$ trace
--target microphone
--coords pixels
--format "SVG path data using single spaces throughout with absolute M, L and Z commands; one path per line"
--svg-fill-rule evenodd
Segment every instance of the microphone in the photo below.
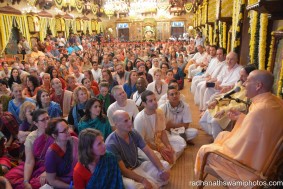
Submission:
M 230 98 L 230 96 L 242 90 L 241 89 L 240 87 L 236 87 L 236 88 L 223 96 L 223 98 Z

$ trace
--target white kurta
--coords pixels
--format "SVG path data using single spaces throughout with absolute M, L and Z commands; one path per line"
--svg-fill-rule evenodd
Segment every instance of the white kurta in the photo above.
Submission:
M 190 123 L 192 122 L 192 118 L 190 109 L 188 104 L 184 102 L 184 107 L 183 111 L 179 112 L 176 114 L 172 113 L 167 107 L 167 103 L 170 103 L 168 102 L 160 106 L 160 109 L 162 109 L 165 115 L 166 121 L 166 123 L 170 121 L 171 121 L 174 123 Z M 197 129 L 193 128 L 189 128 L 185 130 L 185 135 L 186 133 L 187 140 L 191 140 L 196 137 L 198 133 Z
M 192 78 L 193 77 L 192 72 L 192 71 L 196 69 L 200 70 L 202 69 L 197 67 L 199 67 L 199 64 L 203 63 L 203 61 L 207 58 L 208 54 L 205 52 L 204 51 L 201 55 L 199 52 L 195 54 L 192 59 L 195 60 L 196 64 L 193 64 L 189 66 L 188 71 L 188 78 Z
M 194 101 L 196 105 L 199 105 L 203 98 L 205 92 L 206 86 L 206 82 L 204 79 L 203 81 L 199 81 L 199 83 L 197 85 L 196 90 L 194 96 Z M 219 74 L 226 64 L 226 62 L 225 61 L 221 62 L 218 61 L 216 65 L 215 63 L 215 68 L 211 73 L 211 78 L 215 78 L 216 79 Z
M 164 113 L 161 109 L 156 109 L 157 113 L 152 115 L 147 115 L 143 110 L 139 113 L 135 119 L 134 124 L 135 129 L 136 129 L 146 142 L 151 144 L 155 147 L 155 140 L 154 142 L 155 133 L 159 131 L 164 131 L 166 128 L 166 121 Z M 167 134 L 169 142 L 173 149 L 175 153 L 174 155 L 176 159 L 181 155 L 184 150 L 185 146 L 186 148 L 186 143 L 183 138 L 178 135 L 173 135 Z M 155 120 L 159 119 L 158 120 L 158 121 Z
M 157 109 L 157 114 L 147 115 L 144 110 L 138 113 L 134 121 L 134 128 L 136 129 L 146 142 L 147 143 L 151 143 L 149 144 L 155 145 L 154 137 L 156 132 L 165 130 L 166 128 L 166 124 L 164 115 L 161 109 Z M 158 121 L 158 124 L 156 124 L 156 119 L 160 119 Z
M 91 69 L 91 71 L 96 82 L 99 82 L 101 77 L 102 77 L 102 73 L 100 68 L 96 69 L 98 70 Z
M 156 96 L 157 102 L 161 97 L 161 96 L 167 93 L 168 88 L 168 84 L 162 81 L 162 88 L 160 93 L 157 92 L 155 86 L 155 82 L 157 81 L 155 81 L 151 82 L 149 85 L 148 83 L 147 90 L 148 90 L 152 91 Z
M 237 64 L 230 70 L 228 70 L 228 66 L 226 65 L 222 70 L 220 74 L 217 78 L 217 81 L 221 82 L 220 86 L 222 87 L 231 86 L 235 85 L 240 78 L 240 71 L 242 68 L 243 67 Z M 215 89 L 216 88 L 206 88 L 202 101 L 200 103 L 200 108 L 201 110 L 205 110 L 207 107 L 207 103 L 212 95 L 220 93 L 220 91 Z
M 109 122 L 111 126 L 115 126 L 114 122 L 113 121 L 113 115 L 116 110 L 122 110 L 126 111 L 129 115 L 131 119 L 136 117 L 139 112 L 137 106 L 136 106 L 134 101 L 130 99 L 127 99 L 127 103 L 126 106 L 123 107 L 119 106 L 117 102 L 112 103 L 109 107 L 107 111 L 107 116 L 109 120 Z
M 211 76 L 212 72 L 217 68 L 217 65 L 219 61 L 215 56 L 214 58 L 212 58 L 205 73 L 202 75 L 198 76 L 194 76 L 192 80 L 191 87 L 191 92 L 194 94 L 198 83 L 202 81 L 204 81 L 207 76 Z
M 133 94 L 132 99 L 135 103 L 137 107 L 138 106 L 141 106 L 142 102 L 141 98 L 141 94 L 137 93 L 139 92 L 137 91 Z

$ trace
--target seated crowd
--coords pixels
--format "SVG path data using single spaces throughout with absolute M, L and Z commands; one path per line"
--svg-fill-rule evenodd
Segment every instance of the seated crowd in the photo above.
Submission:
M 242 67 L 238 62 L 238 55 L 232 51 L 226 55 L 225 49 L 207 45 L 204 49 L 202 45 L 195 47 L 190 39 L 190 45 L 185 42 L 127 43 L 102 43 L 102 53 L 97 44 L 90 36 L 72 37 L 67 41 L 60 34 L 57 38 L 47 37 L 48 43 L 40 43 L 46 48 L 39 52 L 39 46 L 33 47 L 31 53 L 26 55 L 27 61 L 13 63 L 10 71 L 6 62 L 1 63 L 4 71 L 0 76 L 0 183 L 16 189 L 27 188 L 88 188 L 159 188 L 167 184 L 170 178 L 170 169 L 181 155 L 188 144 L 193 146 L 193 140 L 198 134 L 198 130 L 190 127 L 192 117 L 189 105 L 185 102 L 180 90 L 184 88 L 184 76 L 188 75 L 195 102 L 202 112 L 200 122 L 201 128 L 217 141 L 220 134 L 223 140 L 231 140 L 234 145 L 238 145 L 237 135 L 243 138 L 251 133 L 259 138 L 256 133 L 244 129 L 224 135 L 220 132 L 230 127 L 233 123 L 231 116 L 239 118 L 240 112 L 247 112 L 249 103 L 246 98 L 252 98 L 262 93 L 267 93 L 270 100 L 277 101 L 270 93 L 274 78 L 270 73 L 256 70 L 252 65 Z M 204 152 L 215 148 L 226 150 L 232 146 L 224 147 L 220 143 L 215 146 L 203 146 L 197 156 L 195 171 L 198 175 Z M 236 98 L 246 104 L 240 104 L 224 98 L 226 96 Z M 270 114 L 283 114 L 282 106 L 277 110 L 270 110 Z M 222 166 L 214 156 L 210 161 L 215 166 Z M 252 124 L 253 115 L 249 116 L 252 110 L 247 116 L 246 124 Z M 274 136 L 274 143 L 282 133 L 282 127 L 277 130 L 278 136 Z M 226 167 L 222 177 L 227 178 L 230 170 Z M 259 168 L 266 158 L 257 163 L 254 168 Z M 253 90 L 252 82 L 261 83 Z M 275 125 L 283 119 L 279 118 L 273 120 Z M 251 150 L 252 146 L 247 146 L 243 151 Z M 237 154 L 237 147 L 229 151 Z M 254 152 L 259 156 L 263 154 L 260 150 Z M 232 179 L 240 178 L 235 174 Z M 264 137 L 262 143 L 266 142 Z M 58 55 L 54 54 L 55 49 Z
M 83 46 L 83 50 L 77 47 L 81 43 L 72 43 L 73 40 L 63 43 L 62 36 L 58 36 L 57 40 L 51 39 L 48 35 L 48 42 L 32 48 L 31 52 L 25 55 L 27 61 L 15 62 L 10 67 L 6 62 L 2 63 L 3 70 L 0 80 L 0 122 L 1 150 L 0 157 L 1 183 L 5 181 L 14 188 L 92 188 L 158 188 L 168 183 L 170 176 L 170 169 L 183 152 L 188 142 L 192 144 L 192 139 L 197 136 L 197 130 L 188 126 L 192 122 L 190 109 L 178 91 L 184 87 L 184 59 L 189 57 L 186 44 L 180 43 L 141 43 L 137 45 L 115 44 L 103 44 L 102 55 L 97 55 L 97 42 L 86 39 L 81 39 L 89 44 Z M 54 51 L 59 52 L 58 56 L 53 54 Z M 40 49 L 45 45 L 46 49 Z

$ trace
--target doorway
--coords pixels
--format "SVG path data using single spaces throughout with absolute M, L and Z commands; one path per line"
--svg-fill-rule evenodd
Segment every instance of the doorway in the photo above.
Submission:
M 185 33 L 184 22 L 182 21 L 178 21 L 180 22 L 171 22 L 171 37 L 173 37 L 177 39 L 182 38 L 183 38 L 183 33 Z
M 125 41 L 129 41 L 129 25 L 126 23 L 119 23 L 117 24 L 118 32 L 118 37 L 119 41 L 123 42 Z

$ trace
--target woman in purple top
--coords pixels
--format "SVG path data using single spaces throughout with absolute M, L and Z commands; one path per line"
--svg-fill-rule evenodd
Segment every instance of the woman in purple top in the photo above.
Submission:
M 49 148 L 46 154 L 45 159 L 46 178 L 48 184 L 55 188 L 73 188 L 72 184 L 73 176 L 73 171 L 76 164 L 78 160 L 78 138 L 70 136 L 68 124 L 65 119 L 59 118 L 55 118 L 50 121 L 47 128 L 46 133 L 51 136 L 55 139 L 53 144 Z

